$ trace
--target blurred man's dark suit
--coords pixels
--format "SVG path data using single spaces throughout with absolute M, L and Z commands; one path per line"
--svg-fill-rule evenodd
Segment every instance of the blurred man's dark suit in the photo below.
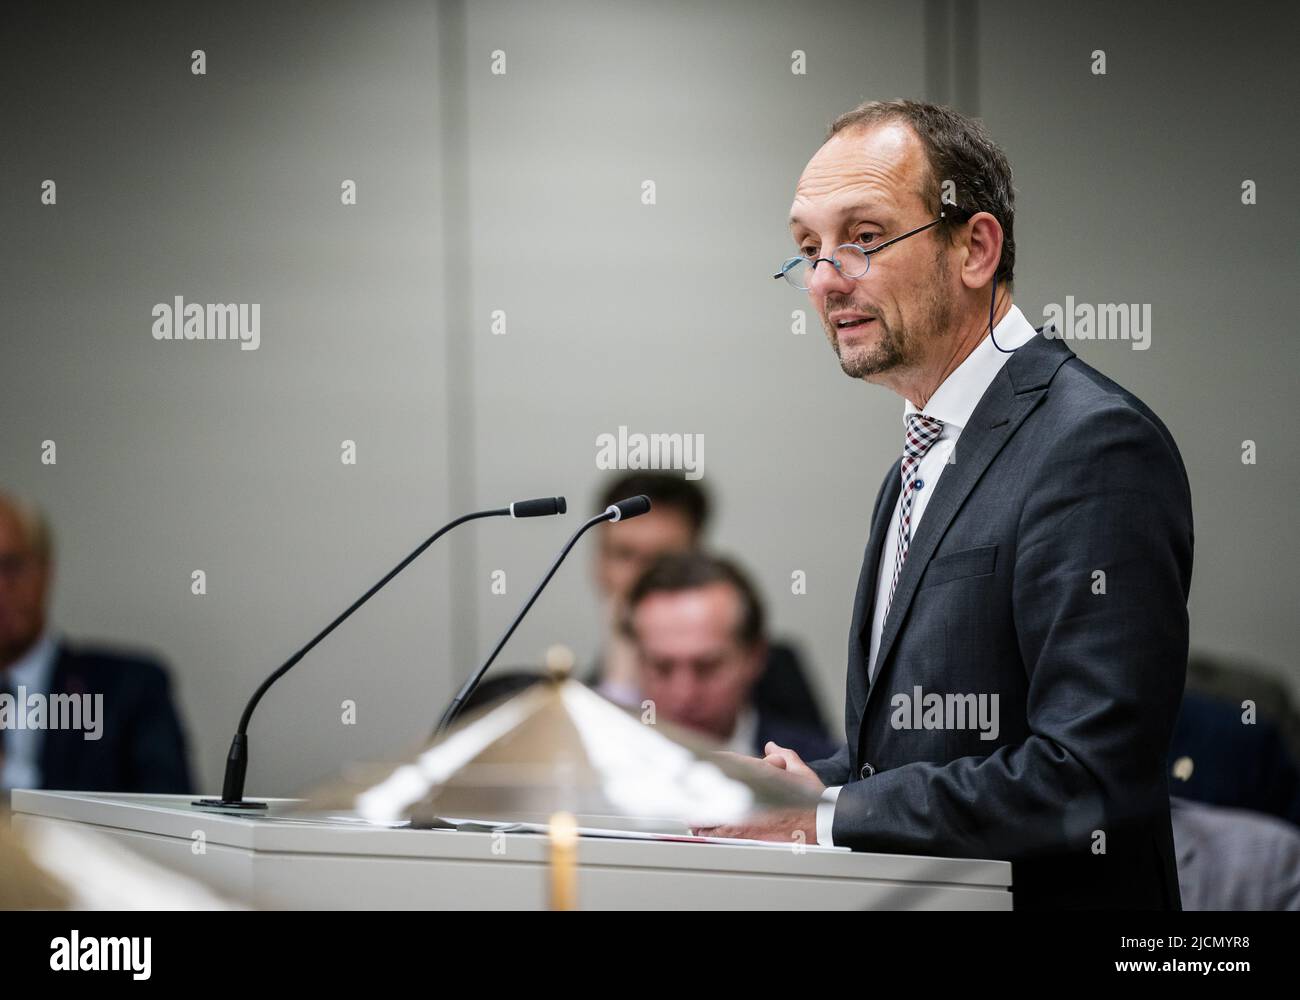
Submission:
M 794 750 L 803 760 L 815 760 L 834 753 L 838 745 L 837 741 L 828 738 L 823 731 L 758 707 L 755 737 L 751 752 L 754 756 L 765 757 L 765 746 L 768 741 L 776 742 L 779 746 Z
M 868 684 L 867 659 L 879 561 L 886 529 L 900 493 L 899 463 L 890 470 L 876 499 L 849 635 L 845 747 L 811 766 L 827 785 L 844 785 L 834 811 L 833 840 L 860 850 L 1012 860 L 1016 907 L 1180 907 L 1165 760 L 1183 688 L 1188 646 L 1187 599 L 1192 569 L 1193 529 L 1188 481 L 1177 448 L 1166 428 L 1142 402 L 1077 358 L 1061 340 L 1039 336 L 1012 354 L 980 400 L 913 536 L 881 636 L 874 684 Z M 975 729 L 893 729 L 891 699 L 918 687 L 926 694 L 999 694 L 1000 733 L 989 742 Z
M 52 694 L 103 694 L 103 727 L 101 739 L 88 741 L 79 730 L 52 730 L 45 732 L 41 752 L 41 785 L 46 789 L 162 793 L 190 793 L 193 789 L 187 760 L 185 739 L 165 670 L 156 661 L 60 644 L 52 680 Z

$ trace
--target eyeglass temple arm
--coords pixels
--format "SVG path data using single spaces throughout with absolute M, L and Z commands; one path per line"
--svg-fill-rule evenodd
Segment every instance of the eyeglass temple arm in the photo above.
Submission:
M 917 234 L 938 224 L 946 217 L 950 215 L 960 221 L 964 218 L 968 219 L 975 213 L 953 205 L 945 204 L 940 211 L 939 218 L 869 249 L 862 249 L 864 255 L 869 256 L 913 235 Z M 782 279 L 785 275 L 785 269 L 771 276 L 775 279 Z M 828 258 L 818 258 L 819 261 Z
M 940 217 L 930 222 L 898 236 L 890 239 L 878 245 L 862 251 L 866 257 L 874 254 L 896 243 L 926 230 L 940 223 L 944 217 L 944 212 L 941 210 Z

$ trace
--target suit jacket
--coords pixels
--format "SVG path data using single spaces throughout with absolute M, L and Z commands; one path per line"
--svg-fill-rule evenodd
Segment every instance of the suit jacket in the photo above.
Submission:
M 188 793 L 193 790 L 186 753 L 186 743 L 165 670 L 157 662 L 101 651 L 76 649 L 60 644 L 51 684 L 53 694 L 103 694 L 102 735 L 99 740 L 86 740 L 80 730 L 46 730 L 41 751 L 42 788 L 64 790 L 164 793 Z
M 848 652 L 845 747 L 811 766 L 827 785 L 844 785 L 834 812 L 834 842 L 862 850 L 1011 860 L 1016 907 L 1180 907 L 1165 762 L 1184 684 L 1188 647 L 1187 599 L 1192 569 L 1193 531 L 1188 479 L 1174 441 L 1159 419 L 1138 399 L 1076 357 L 1061 340 L 1035 336 L 1008 359 L 974 411 L 914 533 L 880 642 L 875 682 L 868 684 L 867 663 L 878 567 L 885 533 L 901 489 L 897 462 L 877 495 L 853 612 Z M 1000 731 L 989 741 L 974 727 L 903 728 L 916 720 L 899 697 L 930 696 L 997 695 Z
M 1185 691 L 1169 754 L 1171 770 L 1178 758 L 1188 758 L 1192 761 L 1191 775 L 1173 774 L 1175 791 L 1181 799 L 1272 815 L 1300 825 L 1300 772 L 1277 725 L 1261 713 L 1253 724 L 1242 725 L 1242 705 L 1190 691 Z
M 807 679 L 807 674 L 798 651 L 794 646 L 779 640 L 771 640 L 768 644 L 768 653 L 763 672 L 750 695 L 753 703 L 760 711 L 793 723 L 823 738 L 828 729 L 817 700 Z
M 1251 700 L 1257 713 L 1257 723 L 1267 721 L 1275 728 L 1291 760 L 1300 762 L 1300 707 L 1293 703 L 1289 685 L 1267 668 L 1236 658 L 1193 651 L 1189 658 L 1184 699 L 1190 694 L 1213 698 L 1235 704 L 1240 712 L 1244 700 Z
M 835 752 L 837 744 L 826 736 L 822 730 L 815 729 L 800 721 L 793 720 L 756 705 L 758 716 L 753 753 L 762 758 L 767 741 L 774 741 L 783 747 L 792 749 L 805 761 L 817 760 Z

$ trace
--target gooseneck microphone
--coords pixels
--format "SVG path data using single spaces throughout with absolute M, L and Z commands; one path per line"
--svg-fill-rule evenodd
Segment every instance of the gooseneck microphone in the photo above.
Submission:
M 651 510 L 651 501 L 646 495 L 637 495 L 611 505 L 602 513 L 588 520 L 573 534 L 483 664 L 465 683 L 446 709 L 434 732 L 434 737 L 440 736 L 454 720 L 464 704 L 472 694 L 506 643 L 517 628 L 577 541 L 590 528 L 605 521 L 615 522 L 638 516 Z
M 488 517 L 505 516 L 520 518 L 562 514 L 567 511 L 564 497 L 550 497 L 511 503 L 508 507 L 479 511 L 461 516 L 445 525 L 422 543 L 335 619 L 263 681 L 245 707 L 228 752 L 221 799 L 196 799 L 193 805 L 240 810 L 266 809 L 266 802 L 244 800 L 243 796 L 248 759 L 247 730 L 254 710 L 269 688 L 300 661 L 318 644 L 426 550 L 432 543 L 452 529 L 469 521 Z

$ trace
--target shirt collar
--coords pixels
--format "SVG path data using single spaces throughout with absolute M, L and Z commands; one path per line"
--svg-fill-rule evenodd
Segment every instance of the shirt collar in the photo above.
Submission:
M 47 627 L 32 647 L 8 669 L 9 678 L 12 685 L 16 687 L 20 684 L 29 690 L 47 692 L 52 674 L 57 643 L 52 631 Z
M 964 361 L 947 377 L 930 398 L 922 411 L 909 400 L 905 400 L 904 425 L 910 414 L 922 412 L 944 423 L 944 433 L 960 431 L 964 427 L 983 395 L 1010 356 L 1005 350 L 999 350 L 987 334 Z M 1038 333 L 1013 303 L 1003 319 L 996 324 L 993 332 L 999 346 L 1015 350 Z
M 755 743 L 758 733 L 758 716 L 756 711 L 750 704 L 746 704 L 739 710 L 731 738 L 726 742 L 725 749 L 747 756 L 754 756 Z

